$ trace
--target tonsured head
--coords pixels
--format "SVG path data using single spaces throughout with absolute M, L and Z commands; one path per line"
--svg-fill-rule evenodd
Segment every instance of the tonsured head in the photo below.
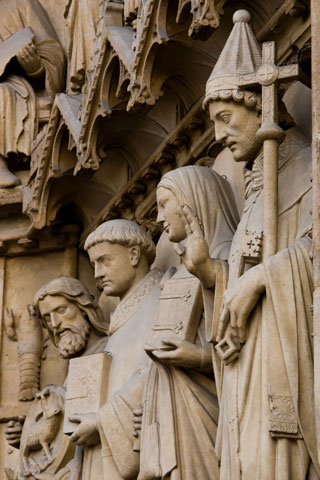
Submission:
M 122 219 L 106 221 L 89 235 L 85 243 L 85 249 L 88 253 L 95 272 L 95 277 L 99 287 L 101 287 L 106 295 L 123 297 L 135 282 L 138 272 L 142 268 L 146 269 L 153 263 L 155 256 L 155 246 L 149 234 L 139 225 L 134 222 Z

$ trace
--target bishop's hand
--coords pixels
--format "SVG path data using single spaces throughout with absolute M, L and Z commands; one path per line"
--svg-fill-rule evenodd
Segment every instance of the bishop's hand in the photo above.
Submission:
M 186 233 L 186 239 L 183 245 L 179 244 L 175 247 L 176 252 L 180 255 L 182 261 L 189 272 L 196 277 L 208 288 L 213 286 L 215 282 L 214 262 L 210 257 L 208 245 L 203 233 L 198 219 L 190 207 L 186 205 L 178 207 L 178 212 L 184 225 Z
M 80 424 L 76 431 L 70 437 L 71 441 L 78 445 L 82 445 L 89 446 L 94 445 L 100 442 L 100 438 L 97 423 L 97 415 L 94 413 L 89 413 L 85 414 L 76 414 L 69 417 L 69 421 L 74 422 Z
M 237 280 L 234 285 L 225 291 L 222 309 L 219 324 L 217 339 L 218 342 L 222 340 L 226 332 L 227 327 L 230 327 L 232 338 L 237 342 L 244 343 L 246 338 L 246 329 L 247 321 L 250 315 L 257 303 L 261 294 L 265 291 L 265 272 L 263 264 L 253 267 L 240 277 Z
M 32 43 L 26 45 L 20 49 L 16 56 L 19 63 L 26 73 L 27 75 L 37 77 L 42 75 L 44 71 L 44 67 L 41 59 L 37 51 L 36 46 Z

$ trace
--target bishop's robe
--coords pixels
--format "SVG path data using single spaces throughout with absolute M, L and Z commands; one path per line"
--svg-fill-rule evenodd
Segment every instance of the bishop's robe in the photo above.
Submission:
M 279 149 L 279 186 L 278 253 L 263 261 L 266 283 L 266 289 L 247 321 L 246 341 L 242 347 L 238 359 L 224 368 L 217 444 L 217 453 L 221 460 L 221 479 L 226 480 L 301 480 L 318 478 L 319 467 L 317 462 L 313 394 L 313 368 L 312 321 L 310 310 L 313 288 L 310 254 L 311 246 L 310 232 L 312 227 L 311 216 L 311 151 L 297 129 L 291 129 Z M 233 241 L 229 258 L 229 286 L 233 285 L 238 278 L 241 261 L 243 236 L 247 230 L 259 233 L 263 228 L 263 154 L 254 161 L 251 173 L 247 171 L 246 201 L 243 214 Z
M 107 480 L 136 479 L 139 469 L 139 452 L 134 451 L 135 438 L 132 434 L 133 428 L 133 410 L 142 405 L 142 395 L 148 371 L 150 360 L 144 350 L 144 345 L 149 337 L 160 293 L 159 282 L 162 274 L 157 270 L 152 270 L 144 278 L 118 305 L 113 314 L 110 322 L 109 337 L 104 350 L 112 355 L 107 401 L 100 409 L 98 415 L 98 420 L 101 444 L 92 448 L 90 454 L 84 455 L 84 459 L 82 476 L 83 480 L 96 480 L 100 478 Z
M 30 27 L 35 36 L 34 42 L 45 69 L 44 78 L 40 81 L 27 76 L 21 68 L 19 75 L 13 72 L 9 65 L 5 73 L 0 80 L 0 155 L 6 157 L 11 153 L 19 153 L 28 156 L 31 152 L 31 145 L 37 132 L 37 114 L 36 91 L 42 95 L 54 97 L 56 93 L 63 90 L 65 78 L 65 59 L 63 51 L 48 17 L 38 0 L 0 0 L 1 19 L 0 24 L 0 43 L 8 37 L 26 27 Z

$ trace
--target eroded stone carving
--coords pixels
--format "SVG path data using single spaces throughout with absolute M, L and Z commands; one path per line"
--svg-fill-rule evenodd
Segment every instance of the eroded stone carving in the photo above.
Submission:
M 78 1 L 73 0 L 69 0 L 66 6 L 64 15 L 68 26 L 70 39 L 68 49 L 68 79 L 70 91 L 77 93 L 81 92 L 82 85 L 84 84 L 86 71 L 89 70 L 91 59 L 94 53 L 94 49 L 96 41 L 97 26 L 97 22 L 99 18 L 99 0 L 91 1 L 82 0 Z
M 54 475 L 74 456 L 74 447 L 67 436 L 63 435 L 64 404 L 65 398 L 65 390 L 61 387 L 50 385 L 36 395 L 36 399 L 24 421 L 23 428 L 21 424 L 12 422 L 8 424 L 6 434 L 8 442 L 13 446 L 20 449 L 20 468 L 15 472 L 6 468 L 7 478 L 38 480 L 45 478 L 61 478 Z
M 191 11 L 193 15 L 193 20 L 191 25 L 189 29 L 189 35 L 193 38 L 197 39 L 199 38 L 204 39 L 210 35 L 214 29 L 218 27 L 220 22 L 220 17 L 223 12 L 223 7 L 226 2 L 225 0 L 216 1 L 204 0 L 191 0 Z M 185 3 L 180 0 L 180 3 Z
M 144 397 L 142 431 L 141 460 L 139 480 L 150 480 L 156 478 L 191 478 L 196 470 L 198 479 L 219 478 L 219 469 L 214 447 L 218 418 L 218 403 L 217 392 L 212 376 L 212 354 L 210 343 L 212 332 L 206 329 L 200 281 L 187 271 L 184 263 L 189 266 L 197 242 L 204 234 L 210 247 L 210 254 L 223 263 L 227 258 L 231 242 L 238 220 L 238 211 L 229 185 L 221 176 L 206 167 L 188 166 L 173 171 L 162 177 L 157 189 L 158 221 L 162 223 L 170 241 L 174 242 L 183 262 L 177 271 L 170 271 L 163 278 L 163 287 L 151 335 L 146 348 L 153 361 L 150 371 Z M 202 448 L 208 453 L 199 465 L 199 452 Z
M 37 474 L 45 470 L 53 461 L 57 453 L 57 446 L 59 450 L 62 445 L 53 445 L 56 439 L 62 422 L 64 409 L 64 390 L 60 387 L 46 387 L 46 388 L 36 396 L 37 401 L 34 407 L 34 411 L 27 416 L 21 438 L 20 450 L 21 460 L 21 474 L 23 478 L 28 478 L 32 473 L 36 479 Z M 41 457 L 35 459 L 35 452 L 41 451 Z M 40 408 L 40 412 L 35 415 L 35 413 Z M 55 456 L 53 451 L 55 447 Z
M 42 326 L 47 329 L 51 340 L 58 349 L 60 356 L 67 359 L 80 355 L 89 355 L 101 351 L 105 345 L 107 328 L 103 319 L 101 310 L 94 300 L 92 296 L 79 280 L 66 277 L 60 277 L 43 286 L 36 294 L 34 300 L 34 306 L 29 308 L 33 320 L 41 321 Z M 21 475 L 25 478 L 38 474 L 44 471 L 48 474 L 57 473 L 56 479 L 76 478 L 81 470 L 82 451 L 77 451 L 73 460 L 74 446 L 68 437 L 63 434 L 63 419 L 65 396 L 65 389 L 51 385 L 36 395 L 36 401 L 26 419 L 22 430 L 21 422 L 11 422 L 7 427 L 7 439 L 10 445 L 18 447 L 21 434 L 20 454 L 21 458 Z M 41 450 L 39 459 L 33 460 L 33 451 Z M 50 445 L 56 440 L 54 451 Z M 41 408 L 39 414 L 39 401 Z
M 37 318 L 35 317 L 32 305 L 27 305 L 28 314 L 14 315 L 13 311 L 6 308 L 4 314 L 7 335 L 12 341 L 17 341 L 17 345 L 20 363 L 20 383 L 19 400 L 26 401 L 34 399 L 36 394 L 39 390 L 39 375 L 41 359 L 41 355 L 43 350 L 43 338 L 41 326 Z
M 277 124 L 276 85 L 286 77 L 296 77 L 299 51 L 310 39 L 310 16 L 306 1 L 257 0 L 252 8 L 253 21 L 259 40 L 267 40 L 262 62 L 260 48 L 248 24 L 250 17 L 244 10 L 235 14 L 236 26 L 217 64 L 208 86 L 206 100 L 214 125 L 201 107 L 205 81 L 219 55 L 235 5 L 225 0 L 180 0 L 175 2 L 147 0 L 57 1 L 40 0 L 51 16 L 69 60 L 66 80 L 63 71 L 63 55 L 59 42 L 36 0 L 3 1 L 23 23 L 14 29 L 11 15 L 2 24 L 14 35 L 2 43 L 1 52 L 13 41 L 17 50 L 0 81 L 0 107 L 5 104 L 4 136 L 16 140 L 16 148 L 2 155 L 0 135 L 0 169 L 9 187 L 20 181 L 9 173 L 6 163 L 28 185 L 23 188 L 23 216 L 21 212 L 22 188 L 0 191 L 0 323 L 7 334 L 2 337 L 3 379 L 16 377 L 7 390 L 2 380 L 0 423 L 12 420 L 6 427 L 9 446 L 3 441 L 0 454 L 8 479 L 66 480 L 131 479 L 249 479 L 279 477 L 287 479 L 320 478 L 315 437 L 313 398 L 313 326 L 311 302 L 312 291 L 309 145 L 297 130 L 280 102 L 278 121 L 287 134 L 279 149 L 279 189 L 278 234 L 267 234 L 262 197 L 267 197 L 266 157 L 256 133 L 267 119 Z M 162 269 L 172 266 L 160 283 L 160 273 L 149 269 L 154 246 L 146 253 L 138 225 L 121 220 L 101 226 L 86 245 L 95 270 L 106 322 L 94 301 L 78 280 L 62 277 L 42 288 L 30 317 L 22 316 L 12 300 L 15 277 L 23 272 L 20 259 L 31 254 L 37 286 L 29 285 L 32 293 L 52 276 L 39 269 L 36 255 L 45 252 L 55 260 L 55 251 L 64 248 L 67 235 L 53 242 L 55 228 L 80 225 L 81 240 L 75 239 L 60 272 L 77 277 L 93 288 L 93 274 L 83 247 L 86 237 L 103 221 L 121 217 L 137 221 L 159 238 L 163 215 L 166 232 L 160 237 L 166 261 L 157 260 Z M 111 361 L 100 370 L 95 406 L 73 409 L 67 424 L 71 439 L 61 432 L 66 387 L 71 402 L 75 391 L 83 395 L 87 389 L 73 389 L 78 380 L 91 384 L 99 358 L 107 358 Z M 79 379 L 72 368 L 64 388 L 51 385 L 38 392 L 41 345 L 39 316 L 49 335 L 46 352 L 50 360 L 41 366 L 41 386 L 51 383 L 56 358 L 53 342 L 62 358 L 86 366 Z M 229 184 L 239 166 L 232 162 L 232 155 L 237 162 L 245 161 L 245 205 L 239 227 L 237 210 L 242 211 L 242 188 L 236 191 L 237 208 Z M 188 167 L 165 174 L 175 168 L 201 162 L 228 177 L 224 179 L 207 168 Z M 47 40 L 55 53 L 47 64 L 41 49 Z M 164 174 L 158 193 L 160 223 L 156 224 L 156 184 Z M 46 89 L 47 83 L 66 82 L 66 92 L 55 96 L 62 86 Z M 24 167 L 33 139 L 30 177 Z M 280 247 L 277 255 L 270 257 L 269 240 Z M 310 57 L 306 56 L 305 81 L 309 80 Z M 32 20 L 24 21 L 30 4 L 33 9 Z M 62 2 L 70 36 L 64 28 Z M 270 41 L 279 43 L 278 58 Z M 20 461 L 17 448 L 21 442 Z M 19 360 L 21 376 L 19 393 Z
M 216 139 L 230 148 L 236 161 L 245 161 L 248 177 L 244 211 L 232 243 L 229 260 L 229 278 L 223 301 L 223 307 L 215 340 L 229 339 L 238 351 L 238 355 L 227 356 L 224 368 L 220 401 L 219 434 L 218 450 L 221 456 L 220 478 L 227 479 L 282 476 L 289 479 L 304 478 L 319 471 L 318 461 L 313 448 L 316 443 L 313 419 L 314 411 L 312 396 L 313 390 L 311 336 L 312 268 L 309 256 L 311 245 L 309 234 L 311 227 L 310 204 L 311 185 L 310 180 L 310 148 L 297 129 L 287 130 L 285 139 L 280 146 L 278 173 L 279 178 L 278 239 L 278 254 L 266 258 L 263 245 L 263 262 L 248 269 L 239 277 L 239 265 L 242 260 L 242 237 L 248 230 L 261 232 L 264 228 L 263 215 L 268 215 L 268 206 L 263 207 L 265 173 L 263 167 L 266 151 L 262 152 L 262 140 L 255 135 L 261 124 L 261 101 L 259 93 L 239 90 L 239 77 L 247 67 L 247 73 L 256 71 L 256 63 L 261 63 L 260 51 L 248 23 L 248 13 L 241 11 L 234 16 L 235 26 L 207 85 L 206 98 L 211 118 L 215 123 Z M 206 255 L 196 270 L 205 285 L 210 275 L 210 267 L 200 271 L 209 259 Z M 211 285 L 217 281 L 214 261 L 211 267 Z M 244 50 L 254 52 L 250 58 Z M 241 38 L 239 43 L 233 42 L 233 38 Z M 248 63 L 253 59 L 253 70 Z
M 64 277 L 60 277 L 43 286 L 37 293 L 34 300 L 35 309 L 43 325 L 48 331 L 50 337 L 53 343 L 58 349 L 59 353 L 62 358 L 68 358 L 85 353 L 92 352 L 96 352 L 100 347 L 100 343 L 105 340 L 100 338 L 102 333 L 106 334 L 107 328 L 104 322 L 101 310 L 94 300 L 92 296 L 79 280 L 72 278 Z
M 151 239 L 142 228 L 133 222 L 122 220 L 112 220 L 101 225 L 88 237 L 85 247 L 94 266 L 96 279 L 106 295 L 119 296 L 120 302 L 112 315 L 109 330 L 109 338 L 105 349 L 112 357 L 109 376 L 107 402 L 100 408 L 98 414 L 80 415 L 73 419 L 81 424 L 70 437 L 77 445 L 86 445 L 94 444 L 97 454 L 91 458 L 84 457 L 82 476 L 83 480 L 106 478 L 111 480 L 137 477 L 139 470 L 139 452 L 134 450 L 135 438 L 132 433 L 133 411 L 141 405 L 143 390 L 146 379 L 149 360 L 143 348 L 150 331 L 160 291 L 159 287 L 160 273 L 156 270 L 148 271 L 155 255 L 155 248 Z
M 2 11 L 2 20 L 0 26 L 0 36 L 2 43 L 10 36 L 29 26 L 34 35 L 33 40 L 22 47 L 15 56 L 16 63 L 11 61 L 0 81 L 1 109 L 1 122 L 0 159 L 1 187 L 12 187 L 19 184 L 20 180 L 7 169 L 7 161 L 13 156 L 21 155 L 25 157 L 30 156 L 32 143 L 38 133 L 39 108 L 54 97 L 56 93 L 62 90 L 64 86 L 65 62 L 63 51 L 47 15 L 37 0 L 24 0 L 8 1 L 4 0 L 1 5 Z M 40 94 L 41 98 L 37 96 L 36 92 Z

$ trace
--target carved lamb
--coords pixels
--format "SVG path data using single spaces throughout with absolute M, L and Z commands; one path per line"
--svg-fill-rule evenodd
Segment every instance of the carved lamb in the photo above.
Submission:
M 60 397 L 53 392 L 52 393 L 48 387 L 41 392 L 35 397 L 41 402 L 42 411 L 37 416 L 34 423 L 23 433 L 21 440 L 21 453 L 24 475 L 30 474 L 30 467 L 28 458 L 31 451 L 43 449 L 47 459 L 48 465 L 53 459 L 51 449 L 51 444 L 55 439 L 59 429 L 62 418 L 63 408 L 63 403 Z

